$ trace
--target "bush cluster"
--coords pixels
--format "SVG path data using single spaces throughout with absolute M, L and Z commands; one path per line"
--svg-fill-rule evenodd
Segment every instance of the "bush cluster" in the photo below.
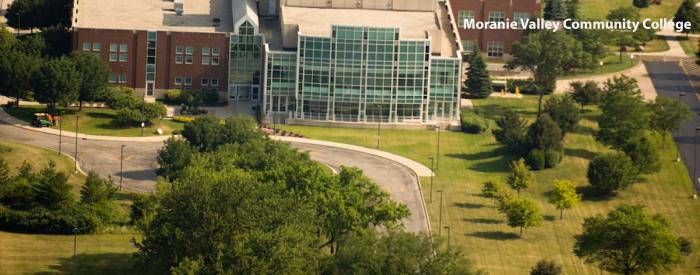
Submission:
M 77 206 L 73 206 L 65 209 L 61 209 L 54 211 L 42 208 L 38 208 L 27 211 L 15 210 L 0 206 L 0 228 L 10 231 L 28 233 L 51 234 L 84 234 L 96 232 L 102 225 L 100 219 L 95 215 L 86 209 L 82 209 Z
M 150 103 L 138 98 L 134 94 L 133 90 L 126 88 L 115 87 L 113 91 L 109 93 L 105 103 L 109 107 L 116 110 L 117 112 L 114 122 L 118 125 L 125 127 L 138 127 L 143 122 L 149 125 L 152 124 L 152 120 L 163 117 L 165 116 L 167 112 L 165 107 L 161 102 Z
M 488 121 L 472 111 L 462 111 L 461 116 L 462 131 L 468 133 L 477 134 L 482 133 L 488 130 L 489 126 L 489 122 Z
M 536 85 L 532 79 L 512 79 L 514 80 L 509 80 L 507 84 L 508 91 L 514 92 L 517 86 L 520 90 L 520 93 L 525 94 L 535 95 L 539 94 L 538 89 Z
M 199 106 L 215 106 L 219 101 L 219 95 L 217 91 L 212 89 L 203 89 L 198 91 L 186 90 L 180 90 L 174 89 L 172 90 L 168 90 L 165 92 L 164 103 L 172 105 L 190 105 L 194 103 Z

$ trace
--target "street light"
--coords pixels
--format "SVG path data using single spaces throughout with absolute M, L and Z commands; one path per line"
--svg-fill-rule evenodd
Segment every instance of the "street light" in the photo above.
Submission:
M 433 157 L 429 157 L 429 158 L 431 162 L 431 171 L 430 188 L 429 203 L 432 203 L 432 197 L 434 181 L 435 174 L 434 169 L 434 159 Z
M 76 257 L 77 253 L 77 233 L 78 229 L 76 226 L 74 229 L 73 227 L 74 237 L 74 242 L 73 253 L 73 257 Z
M 79 121 L 80 115 L 76 115 L 76 119 L 75 138 L 75 142 L 74 161 L 74 167 L 75 171 L 73 172 L 77 173 L 78 171 L 77 164 L 78 166 L 78 139 Z
M 126 145 L 121 145 L 120 160 L 120 177 L 119 186 L 119 190 L 122 190 L 123 176 L 123 161 L 124 149 Z
M 694 161 L 693 170 L 693 180 L 692 178 L 694 193 L 693 198 L 697 197 L 697 190 L 696 186 L 697 180 L 697 145 L 698 141 L 697 139 L 698 135 L 698 131 L 700 131 L 700 127 L 696 127 L 695 129 L 693 142 L 694 146 L 694 152 L 693 163 Z
M 441 190 L 436 191 L 440 193 L 440 198 L 439 215 L 439 223 L 438 228 L 439 230 L 438 235 L 441 236 L 441 231 L 442 227 L 441 225 L 442 217 L 442 213 L 443 195 L 443 191 Z
M 682 106 L 681 97 L 684 97 L 686 94 L 683 92 L 679 92 L 678 95 L 679 108 L 683 107 Z M 680 162 L 681 160 L 680 150 L 681 149 L 677 148 L 677 155 L 676 162 Z M 680 128 L 679 126 L 676 130 L 676 136 L 680 136 Z M 663 142 L 665 142 L 664 140 Z
M 444 227 L 447 231 L 447 247 L 449 250 L 450 244 L 450 226 L 446 226 Z
M 377 127 L 377 142 L 376 149 L 379 149 L 380 145 L 380 132 L 381 128 L 382 112 L 382 108 L 381 104 L 377 104 L 377 105 L 379 108 L 378 129 Z
M 61 155 L 62 151 L 62 124 L 64 111 L 62 110 L 63 111 L 59 111 L 59 120 L 58 118 L 59 124 L 59 138 L 58 151 L 58 155 Z
M 437 131 L 437 153 L 436 166 L 439 171 L 440 150 L 440 132 L 441 132 L 439 124 L 438 125 L 436 129 Z

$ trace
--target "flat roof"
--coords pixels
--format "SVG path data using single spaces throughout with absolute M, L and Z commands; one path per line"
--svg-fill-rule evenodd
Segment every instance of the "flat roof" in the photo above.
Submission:
M 113 29 L 140 30 L 167 31 L 214 33 L 219 32 L 232 32 L 231 0 L 184 0 L 184 11 L 182 15 L 176 15 L 174 9 L 174 1 L 155 0 L 81 0 L 74 8 L 73 26 L 80 28 Z M 219 26 L 214 26 L 213 19 L 220 18 Z
M 382 27 L 393 27 L 400 28 L 400 35 L 402 39 L 426 39 L 426 31 L 435 31 L 440 29 L 440 25 L 435 11 L 403 11 L 381 10 L 357 9 L 334 9 L 297 7 L 283 6 L 281 14 L 283 24 L 291 24 L 299 26 L 299 31 L 303 34 L 308 35 L 331 36 L 332 25 L 355 26 Z

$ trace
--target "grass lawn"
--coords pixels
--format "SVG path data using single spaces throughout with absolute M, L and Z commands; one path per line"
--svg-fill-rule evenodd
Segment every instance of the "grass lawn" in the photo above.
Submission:
M 116 113 L 114 110 L 105 108 L 85 108 L 80 112 L 79 127 L 78 129 L 80 133 L 95 135 L 118 136 L 132 137 L 141 136 L 141 128 L 137 127 L 128 128 L 124 128 L 113 123 Z M 162 119 L 157 119 L 153 125 L 149 126 L 144 129 L 144 136 L 150 136 L 157 135 L 156 128 L 162 128 L 166 136 L 177 130 L 182 130 L 184 124 L 170 120 Z M 26 105 L 19 108 L 5 108 L 5 111 L 14 116 L 25 121 L 31 122 L 34 118 L 33 114 L 39 112 L 45 112 L 45 107 L 42 105 Z M 70 107 L 65 109 L 63 129 L 69 131 L 75 131 L 75 125 L 77 108 Z M 58 125 L 53 128 L 58 128 Z
M 666 51 L 670 49 L 670 47 L 666 41 L 667 40 L 657 37 L 656 38 L 646 43 L 644 47 L 644 51 L 642 52 L 662 52 Z
M 594 19 L 605 19 L 610 11 L 617 8 L 627 6 L 633 7 L 631 0 L 580 0 L 580 14 L 584 17 Z M 641 10 L 641 17 L 654 19 L 663 18 L 672 18 L 683 0 L 663 0 L 661 5 L 652 5 L 648 8 Z
M 567 135 L 565 142 L 565 156 L 561 164 L 555 168 L 536 172 L 537 184 L 526 191 L 522 196 L 536 199 L 546 219 L 541 226 L 529 229 L 521 240 L 517 236 L 518 230 L 507 226 L 504 216 L 495 209 L 493 201 L 480 196 L 481 184 L 490 178 L 506 176 L 510 162 L 514 159 L 495 140 L 490 133 L 475 135 L 458 132 L 442 132 L 441 145 L 435 190 L 443 190 L 444 197 L 442 226 L 451 226 L 451 242 L 463 247 L 478 268 L 486 270 L 491 274 L 525 274 L 540 259 L 552 259 L 563 266 L 563 274 L 600 274 L 595 266 L 586 264 L 573 255 L 573 235 L 580 233 L 583 218 L 605 213 L 620 203 L 640 203 L 646 205 L 648 211 L 665 215 L 671 220 L 675 234 L 691 239 L 697 251 L 700 240 L 700 203 L 689 198 L 692 193 L 692 188 L 683 163 L 674 162 L 676 151 L 671 142 L 661 153 L 663 167 L 661 172 L 645 177 L 644 181 L 619 194 L 616 198 L 608 200 L 586 197 L 580 206 L 564 213 L 564 220 L 559 220 L 557 210 L 548 203 L 543 193 L 549 190 L 554 179 L 570 179 L 580 186 L 580 190 L 585 191 L 587 165 L 596 153 L 609 150 L 594 140 L 592 134 L 597 126 L 595 118 L 600 112 L 592 111 L 586 113 L 576 132 Z M 436 135 L 435 131 L 382 130 L 381 149 L 413 159 L 426 165 L 430 165 L 429 157 L 436 155 Z M 376 129 L 342 129 L 296 126 L 280 126 L 312 138 L 353 144 L 372 148 L 376 139 Z M 536 97 L 527 96 L 523 99 L 511 99 L 495 98 L 474 101 L 475 109 L 490 119 L 495 119 L 505 110 L 516 110 L 532 120 L 536 114 Z M 434 192 L 434 202 L 427 204 L 433 229 L 436 234 L 439 227 L 439 194 Z M 696 251 L 674 274 L 697 273 L 696 265 L 700 259 Z M 422 181 L 426 198 L 430 180 L 426 177 Z M 660 142 L 660 138 L 654 135 L 656 143 Z
M 78 235 L 77 256 L 73 258 L 73 236 L 59 235 L 25 234 L 0 231 L 0 273 L 5 274 L 50 273 L 70 273 L 74 271 L 79 274 L 126 274 L 133 265 L 131 255 L 136 249 L 129 240 L 133 237 L 126 228 L 115 228 L 108 231 L 120 232 L 112 234 Z M 74 190 L 76 197 L 79 196 L 79 187 L 84 183 L 85 175 L 73 173 L 73 161 L 66 156 L 59 156 L 56 152 L 41 148 L 25 145 L 0 141 L 0 157 L 4 158 L 13 171 L 25 161 L 29 163 L 37 170 L 46 165 L 50 161 L 55 161 L 57 170 L 64 171 L 70 176 L 69 183 L 75 186 Z M 130 203 L 130 194 L 119 192 L 116 202 L 119 206 L 119 211 L 126 212 Z
M 683 38 L 679 40 L 679 42 L 684 50 L 686 54 L 687 54 L 694 57 L 697 54 L 698 50 L 698 46 L 699 40 L 700 39 L 691 37 L 688 39 Z
M 620 58 L 617 53 L 610 55 L 603 59 L 603 66 L 596 67 L 595 69 L 587 71 L 576 71 L 563 77 L 564 78 L 572 78 L 585 77 L 608 74 L 623 71 L 633 67 L 639 64 L 639 60 L 629 58 L 632 53 L 626 52 L 628 53 L 623 53 L 621 64 L 620 62 Z

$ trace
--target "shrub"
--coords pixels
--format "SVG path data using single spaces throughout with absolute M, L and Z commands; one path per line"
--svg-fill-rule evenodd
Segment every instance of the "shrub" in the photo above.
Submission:
M 600 193 L 605 194 L 613 194 L 617 191 L 625 188 L 634 183 L 638 174 L 637 168 L 633 164 L 629 157 L 622 153 L 617 152 L 613 153 L 599 155 L 594 158 L 589 165 L 587 175 L 589 182 L 594 189 Z
M 116 115 L 114 122 L 118 125 L 125 127 L 131 127 L 140 126 L 140 124 L 143 120 L 143 116 L 139 110 L 130 108 L 124 108 L 117 110 Z
M 575 102 L 571 96 L 565 95 L 567 96 L 555 96 L 548 98 L 544 106 L 544 112 L 548 114 L 557 124 L 560 128 L 563 134 L 568 133 L 573 131 L 575 127 L 581 119 L 581 107 Z
M 489 127 L 488 121 L 484 119 L 477 114 L 473 112 L 469 111 L 462 111 L 461 116 L 462 130 L 467 133 L 477 134 L 485 132 Z
M 560 151 L 551 149 L 544 152 L 545 168 L 553 168 L 555 167 L 561 162 L 562 158 L 562 154 Z
M 114 87 L 106 94 L 105 103 L 109 108 L 117 110 L 125 108 L 135 108 L 141 104 L 141 100 L 134 95 L 134 91 L 132 89 L 120 87 Z
M 206 106 L 215 106 L 219 100 L 219 96 L 218 91 L 217 91 L 213 89 L 205 89 L 200 91 L 198 95 L 199 95 L 201 99 L 200 103 L 201 102 Z
M 182 92 L 181 90 L 175 89 L 170 89 L 172 90 L 167 90 L 165 93 L 164 101 L 168 104 L 178 105 L 182 103 L 180 99 Z
M 173 121 L 178 122 L 186 123 L 194 121 L 195 119 L 194 117 L 180 116 L 176 116 L 172 118 Z
M 529 127 L 527 136 L 528 144 L 531 148 L 544 150 L 561 148 L 562 132 L 556 122 L 550 118 L 548 114 L 543 114 Z
M 84 234 L 92 233 L 96 232 L 101 225 L 99 219 L 88 211 L 75 206 L 55 211 L 50 211 L 43 208 L 37 208 L 27 211 L 13 210 L 0 205 L 0 229 L 17 232 L 28 233 L 53 234 L 73 234 L 75 228 L 75 233 Z
M 493 130 L 492 132 L 496 139 L 498 141 L 508 147 L 512 151 L 519 151 L 523 149 L 522 147 L 526 144 L 527 130 L 527 122 L 519 116 L 519 114 L 509 110 L 496 121 L 498 128 Z
M 507 86 L 509 91 L 514 92 L 516 87 L 519 87 L 522 94 L 531 94 L 535 95 L 538 94 L 538 90 L 535 84 L 534 85 L 534 80 L 530 79 L 525 80 L 521 79 L 514 79 L 508 81 Z
M 546 159 L 545 154 L 542 150 L 536 149 L 534 149 L 529 152 L 525 159 L 527 165 L 533 170 L 541 170 L 546 168 Z

